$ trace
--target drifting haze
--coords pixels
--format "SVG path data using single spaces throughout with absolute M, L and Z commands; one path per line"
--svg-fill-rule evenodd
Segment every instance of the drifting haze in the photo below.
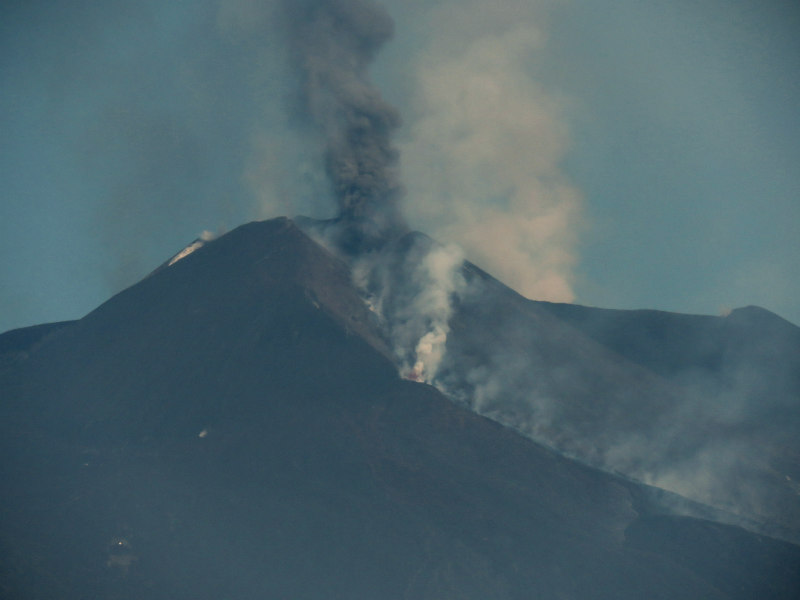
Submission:
M 491 2 L 442 2 L 425 22 L 428 44 L 415 59 L 415 85 L 410 114 L 414 116 L 403 149 L 403 163 L 409 192 L 408 217 L 438 239 L 457 241 L 469 258 L 529 298 L 568 302 L 574 301 L 573 281 L 578 255 L 577 244 L 582 223 L 580 195 L 563 173 L 562 164 L 569 145 L 563 98 L 531 77 L 537 54 L 546 44 L 546 11 L 525 1 Z

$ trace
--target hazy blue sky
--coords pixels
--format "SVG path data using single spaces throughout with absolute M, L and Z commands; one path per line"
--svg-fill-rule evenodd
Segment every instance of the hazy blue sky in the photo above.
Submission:
M 396 35 L 371 70 L 376 84 L 405 117 L 399 136 L 410 223 L 438 238 L 463 245 L 468 256 L 530 296 L 615 308 L 649 308 L 709 314 L 756 303 L 800 324 L 800 40 L 800 9 L 797 2 L 704 0 L 591 2 L 542 0 L 392 2 L 385 3 L 396 22 Z M 313 132 L 292 112 L 292 81 L 267 3 L 254 0 L 10 2 L 0 8 L 0 330 L 81 316 L 134 282 L 206 230 L 221 232 L 252 219 L 299 213 L 332 215 Z

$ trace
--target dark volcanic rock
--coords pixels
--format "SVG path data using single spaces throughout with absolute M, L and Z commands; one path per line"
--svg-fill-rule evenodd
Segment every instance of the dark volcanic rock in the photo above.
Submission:
M 72 324 L 75 321 L 65 321 L 38 325 L 11 330 L 0 334 L 0 369 L 4 366 L 26 358 L 40 344 L 50 336 Z
M 0 589 L 4 598 L 177 598 L 518 599 L 535 597 L 589 599 L 795 597 L 800 548 L 734 528 L 652 512 L 635 485 L 566 459 L 497 424 L 450 402 L 432 387 L 399 379 L 379 328 L 353 288 L 347 268 L 285 219 L 245 225 L 131 287 L 0 371 L 0 470 L 5 490 L 0 507 Z

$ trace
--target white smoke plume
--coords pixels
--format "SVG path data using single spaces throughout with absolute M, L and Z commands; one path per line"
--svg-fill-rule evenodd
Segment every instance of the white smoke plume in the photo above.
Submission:
M 408 307 L 409 311 L 402 322 L 395 326 L 409 327 L 412 336 L 418 328 L 427 329 L 426 333 L 419 338 L 414 351 L 414 363 L 407 376 L 431 383 L 436 375 L 440 363 L 444 355 L 452 309 L 452 300 L 455 293 L 463 290 L 465 283 L 460 271 L 463 261 L 461 250 L 452 245 L 432 249 L 417 267 L 415 273 L 416 280 L 421 282 L 421 290 Z
M 411 243 L 405 252 L 369 255 L 357 261 L 354 270 L 357 284 L 364 292 L 369 305 L 381 318 L 385 325 L 390 342 L 397 356 L 401 375 L 408 379 L 430 383 L 434 381 L 445 352 L 454 299 L 467 288 L 462 274 L 463 256 L 457 246 L 438 246 L 423 236 L 408 236 L 399 243 Z
M 406 214 L 411 225 L 418 225 L 436 238 L 462 245 L 467 257 L 528 297 L 556 301 L 574 301 L 572 286 L 581 221 L 580 193 L 568 182 L 560 167 L 569 145 L 563 98 L 535 78 L 536 55 L 544 50 L 547 41 L 544 33 L 545 3 L 510 0 L 491 4 L 475 1 L 438 3 L 427 19 L 428 42 L 415 64 L 411 111 L 405 115 L 410 125 L 402 144 L 403 168 L 408 194 Z

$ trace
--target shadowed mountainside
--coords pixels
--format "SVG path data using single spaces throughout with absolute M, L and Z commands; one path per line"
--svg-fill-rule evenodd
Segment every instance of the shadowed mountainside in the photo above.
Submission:
M 310 239 L 287 219 L 243 225 L 119 294 L 85 317 L 21 345 L 0 366 L 0 472 L 6 489 L 0 507 L 0 592 L 7 598 L 362 598 L 366 599 L 517 598 L 794 598 L 800 582 L 800 547 L 713 522 L 664 514 L 644 487 L 575 462 L 448 400 L 433 387 L 399 379 L 384 334 L 352 285 L 348 267 Z

